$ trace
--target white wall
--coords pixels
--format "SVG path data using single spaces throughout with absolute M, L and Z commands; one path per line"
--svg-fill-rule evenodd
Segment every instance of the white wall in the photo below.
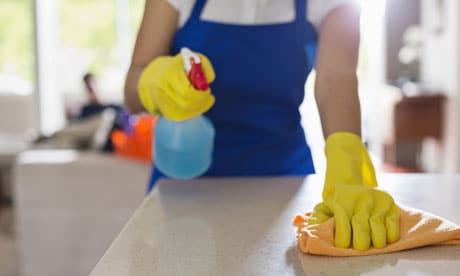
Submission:
M 65 123 L 64 108 L 62 95 L 57 88 L 57 68 L 56 64 L 57 28 L 57 0 L 40 1 L 34 0 L 35 40 L 35 53 L 37 93 L 38 106 L 39 114 L 37 114 L 40 119 L 40 129 L 43 134 L 51 134 L 63 127 Z
M 424 33 L 424 49 L 421 63 L 422 67 L 421 75 L 424 85 L 435 90 L 445 91 L 448 98 L 445 117 L 446 121 L 444 130 L 444 142 L 441 148 L 444 157 L 443 159 L 442 170 L 449 172 L 460 171 L 460 149 L 459 145 L 460 133 L 460 111 L 459 113 L 460 86 L 460 4 L 458 0 L 422 0 L 421 20 Z
M 399 78 L 404 69 L 402 64 L 399 61 L 398 55 L 400 50 L 403 45 L 402 37 L 408 26 L 414 25 L 420 21 L 420 0 L 386 0 L 386 50 L 386 78 L 389 82 L 393 82 Z
M 381 96 L 386 92 L 381 90 L 381 84 L 385 83 L 387 71 L 386 48 L 385 20 L 386 0 L 379 0 L 375 1 L 362 1 L 361 26 L 361 46 L 360 61 L 358 70 L 360 98 L 362 114 L 362 136 L 368 144 L 371 155 L 376 156 L 382 156 L 382 146 L 383 142 L 382 129 L 382 125 L 386 124 L 387 119 L 379 112 L 381 104 Z M 378 170 L 378 164 L 375 164 Z

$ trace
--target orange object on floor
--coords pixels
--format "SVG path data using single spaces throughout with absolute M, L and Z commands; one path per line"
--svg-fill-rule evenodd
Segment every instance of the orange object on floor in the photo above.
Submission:
M 310 214 L 309 212 L 304 216 L 299 215 L 294 219 L 293 224 L 297 229 L 297 238 L 299 247 L 302 252 L 314 255 L 337 256 L 358 256 L 382 254 L 401 251 L 414 248 L 432 245 L 460 245 L 460 227 L 453 223 L 440 217 L 418 210 L 400 206 L 400 240 L 379 250 L 371 247 L 368 251 L 361 251 L 350 248 L 338 248 L 334 246 L 334 228 L 335 222 L 333 217 L 323 223 L 315 225 L 309 225 L 305 222 Z
M 134 125 L 132 133 L 127 133 L 120 130 L 115 130 L 111 135 L 111 139 L 115 149 L 115 154 L 118 156 L 129 158 L 149 163 L 153 163 L 153 129 L 158 118 L 147 115 L 143 115 L 138 118 Z

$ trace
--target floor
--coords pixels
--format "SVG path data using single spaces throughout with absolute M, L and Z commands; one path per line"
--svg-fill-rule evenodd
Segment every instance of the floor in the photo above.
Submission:
M 13 208 L 9 207 L 1 207 L 0 210 L 0 276 L 18 276 L 19 274 L 18 262 L 16 247 L 16 243 L 14 227 L 14 213 Z

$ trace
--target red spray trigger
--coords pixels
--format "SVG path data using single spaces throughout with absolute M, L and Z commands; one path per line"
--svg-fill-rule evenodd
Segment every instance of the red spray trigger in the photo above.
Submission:
M 188 73 L 188 77 L 195 88 L 195 89 L 200 90 L 207 90 L 209 87 L 208 83 L 207 83 L 201 63 L 196 63 L 193 57 L 190 57 L 190 61 L 191 67 Z

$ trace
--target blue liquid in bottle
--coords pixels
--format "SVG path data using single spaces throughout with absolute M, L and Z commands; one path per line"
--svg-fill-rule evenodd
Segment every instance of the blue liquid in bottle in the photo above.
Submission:
M 208 170 L 211 164 L 215 131 L 213 126 L 210 120 L 203 116 L 198 116 L 191 119 L 177 122 L 169 120 L 161 116 L 155 125 L 154 152 L 154 161 L 157 168 L 168 177 L 180 179 L 188 179 L 200 176 Z

